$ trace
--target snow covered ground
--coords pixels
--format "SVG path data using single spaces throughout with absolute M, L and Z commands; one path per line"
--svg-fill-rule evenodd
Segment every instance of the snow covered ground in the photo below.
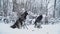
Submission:
M 60 23 L 52 25 L 51 24 L 49 25 L 42 25 L 43 28 L 39 29 L 38 28 L 34 28 L 34 26 L 32 25 L 28 26 L 28 29 L 24 28 L 26 29 L 16 29 L 18 28 L 14 29 L 10 28 L 11 24 L 8 24 L 0 23 L 0 34 L 60 34 Z

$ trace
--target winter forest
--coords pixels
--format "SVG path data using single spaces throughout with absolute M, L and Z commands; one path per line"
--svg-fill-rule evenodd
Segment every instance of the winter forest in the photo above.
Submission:
M 60 34 L 60 26 L 59 28 L 60 24 L 60 0 L 0 0 L 0 34 L 21 34 L 25 34 L 26 31 L 26 34 Z M 31 33 L 31 31 L 32 31 L 32 32 Z M 25 33 L 23 33 L 23 32 L 24 32 Z

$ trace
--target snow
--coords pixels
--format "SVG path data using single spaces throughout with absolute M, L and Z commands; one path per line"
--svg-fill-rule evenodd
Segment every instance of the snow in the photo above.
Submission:
M 22 29 L 18 29 L 18 28 L 13 29 L 9 27 L 14 24 L 13 23 L 5 24 L 3 23 L 3 21 L 0 22 L 0 34 L 60 34 L 60 27 L 59 27 L 60 26 L 60 23 L 58 21 L 60 21 L 60 20 L 51 18 L 49 21 L 50 21 L 50 23 L 53 21 L 55 21 L 57 23 L 52 25 L 52 24 L 48 24 L 48 25 L 42 25 L 42 28 L 38 29 L 38 28 L 34 28 L 34 25 L 32 25 L 35 21 L 36 18 L 33 18 L 33 17 L 37 17 L 38 15 L 33 14 L 33 13 L 29 12 L 30 15 L 27 16 L 26 22 L 28 24 L 30 23 L 30 20 L 33 23 L 28 26 L 27 26 L 27 28 L 24 29 L 22 28 Z M 44 21 L 45 18 L 43 18 L 43 21 Z M 45 15 L 42 16 L 45 17 Z M 27 28 L 29 28 L 27 29 Z M 31 16 L 31 17 L 30 17 Z M 31 17 L 32 17 L 32 18 Z M 30 19 L 31 18 L 31 19 Z M 33 19 L 32 18 L 33 18 Z M 31 20 L 32 20 L 32 21 Z M 56 21 L 57 21 L 57 22 Z M 44 23 L 44 22 L 43 22 Z
M 45 7 L 46 1 L 45 0 L 43 0 L 43 2 L 40 0 L 37 1 L 37 0 L 34 0 L 32 1 L 32 0 L 29 0 L 27 1 L 27 0 L 17 0 L 17 3 L 18 5 L 17 4 L 15 8 L 17 8 L 16 10 L 16 12 L 13 12 L 12 9 L 13 9 L 13 4 L 12 3 L 13 3 L 12 0 L 10 0 L 8 1 L 8 6 L 6 7 L 6 3 L 5 3 L 5 5 L 3 6 L 4 2 L 7 2 L 4 0 L 4 2 L 3 1 L 1 1 L 2 4 L 1 4 L 1 8 L 4 8 L 5 11 L 5 7 L 8 8 L 8 10 L 6 9 L 8 12 L 7 12 L 7 17 L 4 17 L 2 14 L 2 13 L 1 14 L 2 16 L 0 16 L 0 34 L 60 34 L 60 27 L 59 26 L 60 26 L 60 23 L 59 22 L 60 22 L 60 18 L 58 19 L 57 18 L 55 19 L 55 18 L 51 18 L 53 14 L 53 9 L 55 9 L 53 8 L 54 6 L 53 6 L 54 5 L 54 0 L 50 0 L 50 3 L 48 4 L 48 12 L 49 14 L 48 14 L 49 15 L 48 18 L 50 18 L 49 20 L 50 24 L 47 25 L 42 25 L 42 28 L 39 29 L 38 28 L 34 28 L 34 25 L 33 25 L 36 19 L 41 13 L 44 13 L 43 15 L 43 18 L 42 21 L 44 23 L 45 20 L 45 17 L 46 15 L 45 15 L 45 12 L 46 10 L 45 10 L 46 8 L 44 8 Z M 25 9 L 28 10 L 28 16 L 27 16 L 26 22 L 24 22 L 28 24 L 28 26 L 27 25 L 28 29 L 25 28 L 25 29 L 18 29 L 17 27 L 16 29 L 13 29 L 9 27 L 14 24 L 13 23 L 15 23 L 15 21 L 18 19 L 18 17 L 20 17 L 21 14 L 23 14 L 25 12 Z M 6 18 L 7 20 L 6 21 L 8 20 L 9 24 L 5 24 L 3 23 L 4 21 L 3 21 Z M 59 17 L 59 13 L 58 14 L 59 10 L 56 11 L 56 17 Z M 24 3 L 24 8 L 21 8 L 23 6 L 23 4 L 21 4 L 22 2 Z M 40 7 L 42 7 L 43 10 L 42 10 L 42 12 L 41 12 Z M 29 4 L 25 5 L 26 2 Z M 56 23 L 52 25 L 51 23 Z M 41 3 L 40 2 L 42 2 L 42 6 L 41 6 Z M 4 12 L 2 9 L 1 12 Z M 30 4 L 31 4 L 31 7 L 30 7 Z M 18 5 L 21 5 L 21 6 L 18 6 Z M 35 12 L 37 13 L 35 14 Z M 30 23 L 32 23 L 31 25 Z M 58 5 L 59 8 L 59 5 Z M 20 7 L 18 8 L 18 7 Z M 52 7 L 50 8 L 50 7 Z M 20 9 L 18 10 L 18 9 Z M 48 0 L 49 1 L 49 0 Z M 4 7 L 5 6 L 5 7 Z M 18 6 L 18 7 L 17 7 Z M 36 7 L 36 8 L 35 8 Z M 37 11 L 37 12 L 36 11 Z
M 37 29 L 39 28 L 34 28 L 34 26 L 32 25 L 27 26 L 28 28 L 29 29 L 24 28 L 26 29 L 17 29 L 19 28 L 14 29 L 10 28 L 11 24 L 8 24 L 0 23 L 0 34 L 60 34 L 60 23 L 58 24 L 50 25 L 52 24 L 48 25 L 42 25 L 43 28 Z
M 0 23 L 0 34 L 60 34 L 60 26 L 59 28 L 60 24 L 59 21 L 60 23 L 60 19 L 56 19 L 52 18 L 48 21 L 51 23 L 52 22 L 56 22 L 56 24 L 51 25 L 53 24 L 43 25 L 42 24 L 42 28 L 38 29 L 39 28 L 34 28 L 34 25 L 32 25 L 35 21 L 35 20 L 38 15 L 31 13 L 33 12 L 28 12 L 29 15 L 27 16 L 26 23 L 30 26 L 26 26 L 28 27 L 24 29 L 23 28 L 21 29 L 17 29 L 19 28 L 13 29 L 9 27 L 14 23 L 4 24 L 2 20 Z M 45 15 L 42 16 L 44 17 L 42 21 L 43 21 L 44 21 L 45 17 Z M 29 25 L 30 22 L 31 22 L 33 23 Z M 14 16 L 16 16 L 15 14 Z M 23 8 L 23 10 L 24 10 L 24 9 Z M 43 22 L 43 23 L 44 23 L 45 22 Z M 27 30 L 27 28 L 28 28 L 28 29 Z

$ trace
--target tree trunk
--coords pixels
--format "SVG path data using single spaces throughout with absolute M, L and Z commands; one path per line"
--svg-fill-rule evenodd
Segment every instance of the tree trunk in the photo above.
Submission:
M 55 14 L 56 4 L 56 0 L 54 2 L 54 9 L 53 14 L 53 18 L 55 18 Z

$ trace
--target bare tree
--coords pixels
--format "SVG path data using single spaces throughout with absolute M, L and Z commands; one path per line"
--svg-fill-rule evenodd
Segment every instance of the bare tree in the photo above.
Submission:
M 8 0 L 3 0 L 3 5 L 4 17 L 7 17 L 8 7 Z
M 49 0 L 46 0 L 46 9 L 45 7 L 46 11 L 45 23 L 47 24 L 48 22 L 48 5 L 50 1 L 51 0 L 47 1 Z
M 54 2 L 54 7 L 53 16 L 55 19 L 55 14 L 56 4 L 56 0 Z
M 17 7 L 15 6 L 17 5 L 16 0 L 13 0 L 13 12 L 15 12 Z
M 0 8 L 1 6 L 1 0 L 0 1 Z

